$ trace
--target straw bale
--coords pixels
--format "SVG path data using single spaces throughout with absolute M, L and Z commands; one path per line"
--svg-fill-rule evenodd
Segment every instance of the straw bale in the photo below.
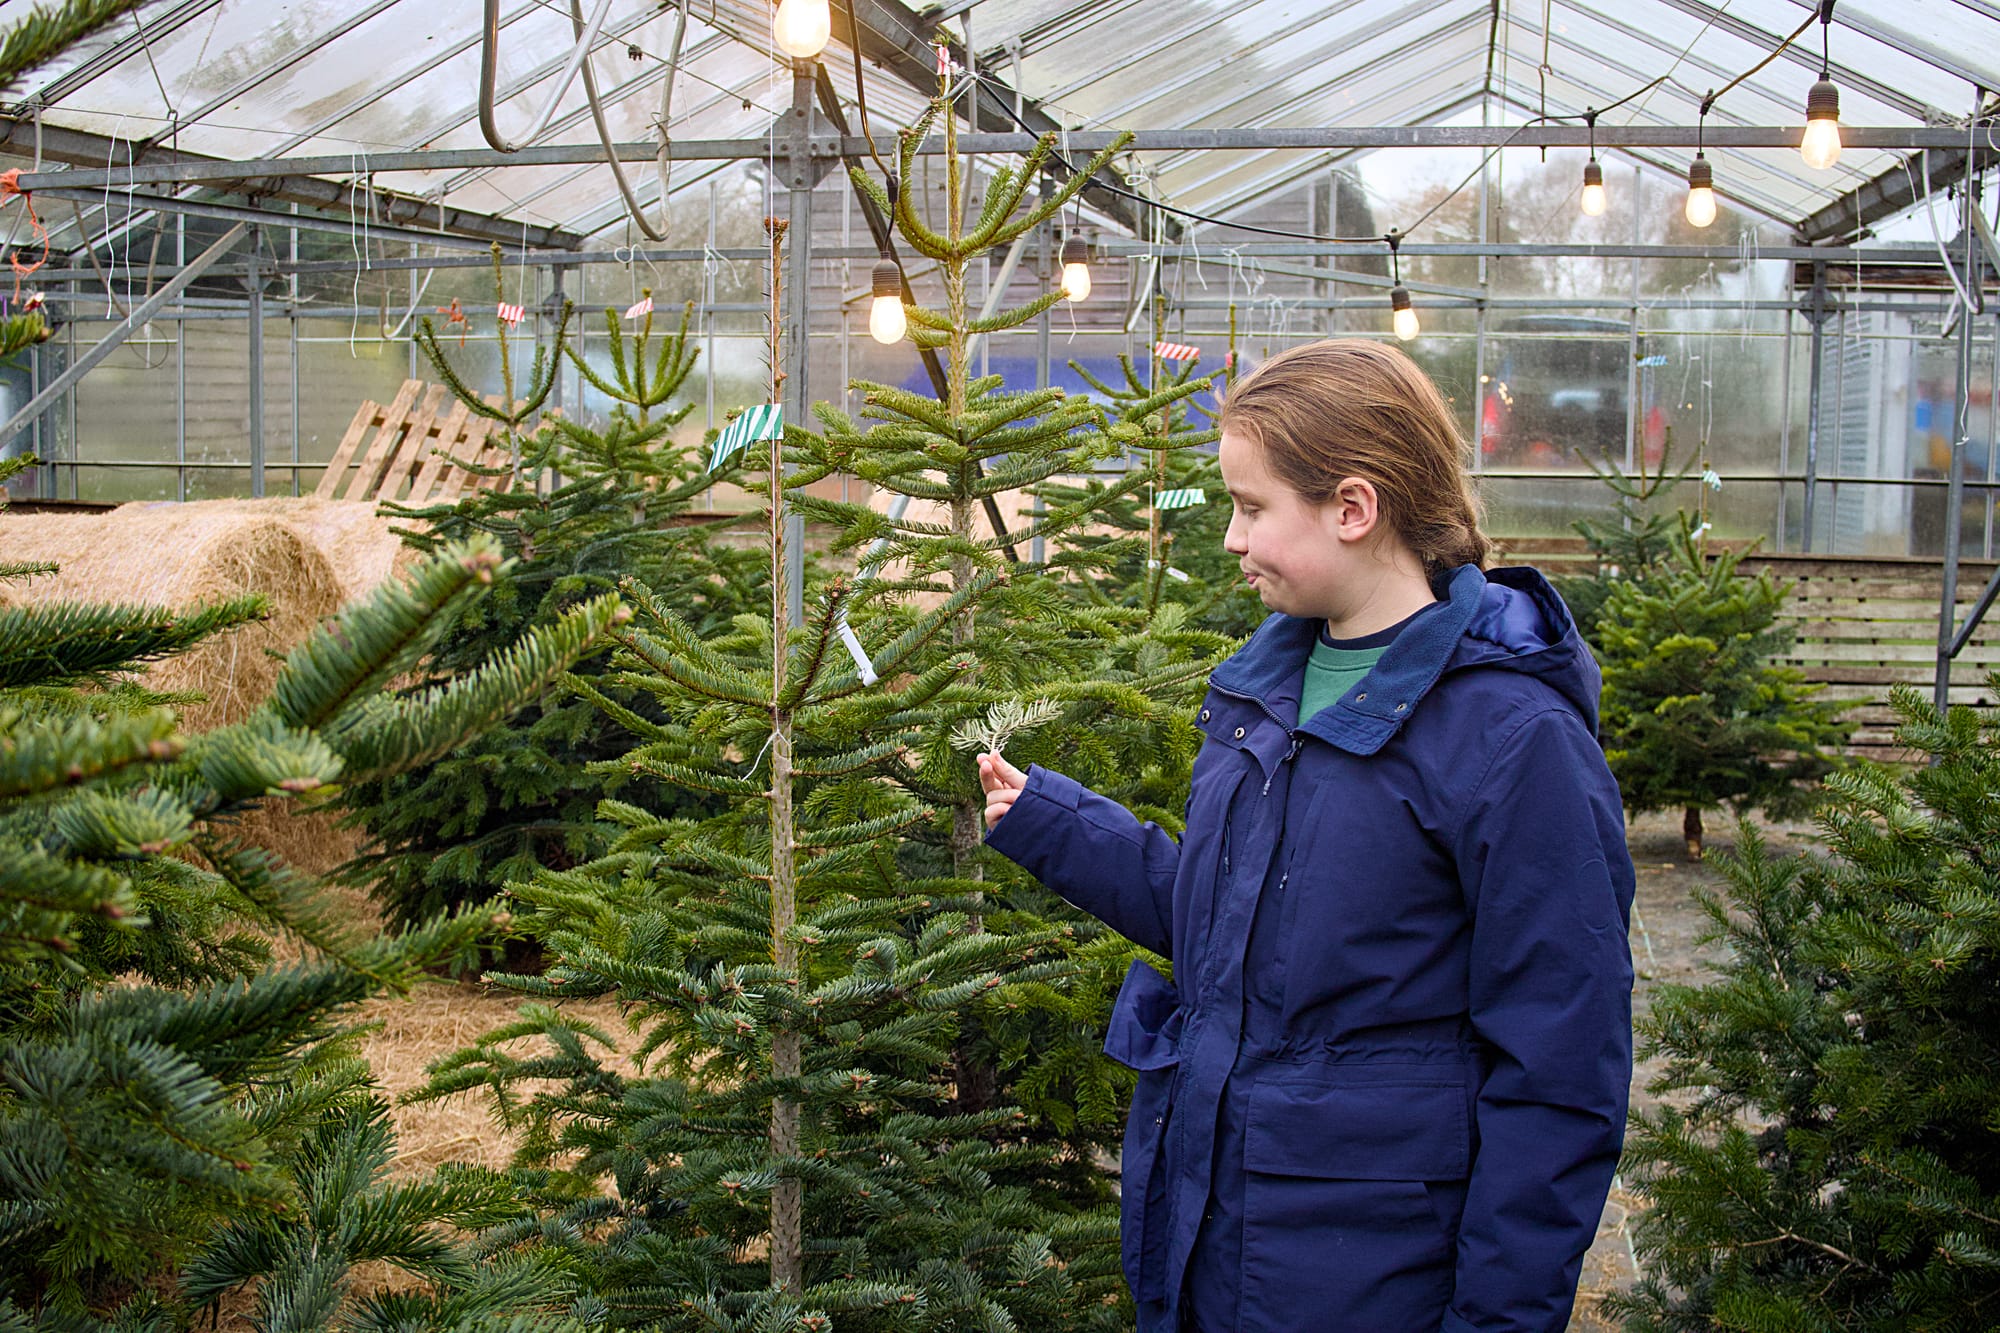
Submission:
M 344 602 L 355 601 L 393 578 L 399 578 L 422 558 L 419 553 L 405 545 L 394 529 L 418 525 L 380 515 L 372 502 L 336 500 L 308 496 L 202 502 L 206 504 L 239 508 L 244 512 L 276 516 L 304 533 L 328 560 L 338 580 Z
M 130 504 L 108 513 L 74 514 L 48 513 L 0 516 L 0 561 L 42 559 L 57 562 L 60 572 L 11 586 L 16 602 L 78 601 L 184 607 L 242 593 L 260 593 L 269 601 L 270 619 L 219 635 L 187 653 L 156 664 L 144 673 L 145 684 L 160 690 L 198 690 L 208 698 L 183 712 L 188 729 L 201 732 L 243 718 L 268 695 L 284 654 L 341 605 L 341 588 L 331 564 L 299 529 L 276 518 L 209 504 Z

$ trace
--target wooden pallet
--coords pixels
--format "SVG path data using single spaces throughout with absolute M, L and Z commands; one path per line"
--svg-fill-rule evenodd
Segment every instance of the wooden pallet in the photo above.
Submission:
M 1808 681 L 1822 687 L 1821 697 L 1851 705 L 1845 716 L 1857 724 L 1849 752 L 1890 762 L 1911 757 L 1894 743 L 1896 716 L 1886 703 L 1891 684 L 1910 684 L 1929 697 L 1934 689 L 1943 569 L 1939 558 L 1749 553 L 1738 566 L 1747 577 L 1768 571 L 1790 592 L 1782 615 L 1795 632 L 1793 648 L 1781 661 L 1798 669 Z M 1991 708 L 1997 700 L 1985 676 L 2000 667 L 2000 615 L 1989 614 L 1953 663 L 1949 702 Z M 1592 564 L 1583 541 L 1571 537 L 1504 540 L 1500 563 L 1533 564 L 1554 575 L 1590 573 Z M 1962 560 L 1955 595 L 1955 618 L 1961 624 L 1995 570 L 1994 561 Z
M 509 461 L 507 450 L 495 436 L 497 421 L 471 413 L 463 402 L 453 401 L 447 409 L 447 387 L 407 379 L 388 407 L 364 401 L 333 453 L 313 495 L 320 498 L 377 502 L 395 500 L 412 505 L 447 503 L 469 491 L 505 489 L 513 480 L 508 475 L 484 476 L 450 465 L 453 458 L 488 467 L 503 466 Z M 487 400 L 497 407 L 497 396 Z

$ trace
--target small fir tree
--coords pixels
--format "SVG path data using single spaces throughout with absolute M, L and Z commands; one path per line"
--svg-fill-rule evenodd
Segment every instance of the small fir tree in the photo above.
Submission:
M 568 306 L 530 373 L 526 400 L 540 402 L 553 378 L 548 368 L 566 353 L 586 381 L 615 403 L 603 425 L 551 414 L 527 431 L 524 412 L 503 413 L 462 382 L 428 320 L 416 340 L 443 380 L 469 409 L 500 419 L 515 436 L 520 461 L 517 484 L 474 492 L 451 504 L 414 508 L 390 502 L 383 511 L 414 524 L 402 532 L 407 545 L 428 554 L 478 533 L 496 540 L 510 564 L 491 590 L 431 651 L 408 691 L 457 675 L 519 637 L 633 576 L 676 606 L 694 608 L 705 629 L 741 610 L 751 554 L 702 540 L 698 529 L 678 523 L 711 483 L 694 451 L 675 445 L 671 433 L 693 408 L 691 400 L 674 405 L 699 353 L 687 334 L 691 306 L 662 337 L 649 310 L 629 337 L 615 311 L 606 311 L 609 366 L 594 367 L 567 338 Z M 604 786 L 590 767 L 623 752 L 628 742 L 621 726 L 572 690 L 555 690 L 448 755 L 384 781 L 348 786 L 346 823 L 365 829 L 372 845 L 340 871 L 346 882 L 368 887 L 393 922 L 415 923 L 466 902 L 483 902 L 540 867 L 571 868 L 604 852 L 610 829 L 594 816 Z M 671 785 L 637 784 L 625 797 L 665 811 L 680 797 Z M 576 664 L 574 673 L 603 685 L 608 651 Z M 513 394 L 505 326 L 500 331 L 506 394 Z M 646 707 L 636 696 L 613 689 L 625 707 Z M 496 292 L 504 279 L 495 257 Z
M 1595 645 L 1603 676 L 1600 731 L 1605 753 L 1629 811 L 1683 808 L 1685 841 L 1691 858 L 1702 851 L 1702 811 L 1726 804 L 1740 811 L 1755 808 L 1780 816 L 1799 813 L 1814 801 L 1816 781 L 1833 767 L 1851 727 L 1840 720 L 1840 705 L 1819 700 L 1800 672 L 1773 661 L 1790 646 L 1793 630 L 1779 619 L 1788 593 L 1767 570 L 1749 578 L 1738 571 L 1739 555 L 1725 549 L 1710 555 L 1689 535 L 1676 537 L 1673 559 L 1650 578 L 1614 581 L 1598 616 Z
M 545 1004 L 436 1068 L 430 1096 L 488 1086 L 502 1114 L 525 1131 L 520 1159 L 548 1212 L 541 1228 L 617 1323 L 706 1329 L 896 1329 L 986 1326 L 1060 1327 L 1098 1309 L 1116 1288 L 1115 1224 L 1109 1217 L 1052 1218 L 1018 1182 L 1038 1156 L 1007 1136 L 1021 1117 L 1008 1107 L 954 1115 L 945 1066 L 964 1007 L 1011 976 L 1030 981 L 1052 936 L 974 930 L 975 879 L 902 875 L 896 840 L 937 813 L 882 776 L 906 758 L 918 719 L 973 669 L 970 653 L 942 646 L 964 609 L 999 583 L 985 570 L 876 648 L 869 686 L 842 647 L 838 628 L 864 597 L 846 577 L 811 582 L 802 629 L 792 629 L 786 584 L 786 514 L 804 485 L 829 471 L 797 425 L 755 452 L 748 484 L 767 497 L 763 614 L 706 636 L 644 588 L 607 682 L 646 694 L 666 720 L 656 723 L 579 678 L 575 685 L 637 736 L 636 749 L 600 767 L 609 777 L 645 776 L 710 792 L 727 803 L 711 818 L 673 817 L 614 798 L 600 808 L 623 832 L 607 856 L 573 871 L 542 871 L 513 892 L 556 962 L 544 977 L 506 979 L 536 997 L 613 994 L 634 1009 L 649 1070 L 636 1074 L 609 1059 L 609 1038 Z M 771 221 L 773 330 L 784 224 Z M 532 1034 L 546 1045 L 525 1055 L 511 1043 Z
M 1663 507 L 1694 472 L 1697 459 L 1693 456 L 1674 468 L 1672 430 L 1668 430 L 1658 466 L 1650 472 L 1642 465 L 1636 477 L 1626 473 L 1618 463 L 1580 449 L 1576 455 L 1612 494 L 1613 521 L 1581 518 L 1570 525 L 1587 544 L 1594 563 L 1590 574 L 1560 577 L 1554 581 L 1586 641 L 1595 646 L 1598 619 L 1614 585 L 1630 582 L 1643 583 L 1664 573 L 1674 560 L 1676 536 L 1688 529 L 1689 521 L 1682 511 L 1669 512 Z M 1703 483 L 1711 475 L 1704 470 Z
M 1634 1117 L 1625 1177 L 1649 1202 L 1633 1232 L 1644 1275 L 1631 1292 L 1606 1302 L 1634 1333 L 1726 1328 L 1865 1333 L 1993 1328 L 2000 1303 L 2000 927 L 2000 718 L 1959 708 L 1943 718 L 1915 691 L 1899 686 L 1891 700 L 1903 720 L 1900 740 L 1929 760 L 1899 777 L 1869 764 L 1832 775 L 1818 821 L 1827 841 L 1824 855 L 1774 856 L 1746 822 L 1736 855 L 1716 858 L 1728 888 L 1699 898 L 1722 949 L 1710 984 L 1662 987 L 1640 1027 L 1648 1055 L 1666 1060 L 1652 1090 L 1667 1101 Z

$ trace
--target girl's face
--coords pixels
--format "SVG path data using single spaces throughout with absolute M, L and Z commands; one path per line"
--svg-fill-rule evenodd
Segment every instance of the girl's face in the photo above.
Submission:
M 1225 431 L 1219 442 L 1218 459 L 1233 508 L 1224 543 L 1268 609 L 1300 617 L 1341 621 L 1369 600 L 1378 576 L 1374 548 L 1389 530 L 1381 523 L 1374 486 L 1361 478 L 1344 478 L 1331 500 L 1313 505 L 1267 468 L 1262 447 L 1255 438 Z

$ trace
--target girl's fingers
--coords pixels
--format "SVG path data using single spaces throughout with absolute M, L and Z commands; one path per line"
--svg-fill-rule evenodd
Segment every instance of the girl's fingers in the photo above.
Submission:
M 982 783 L 986 791 L 991 792 L 1004 788 L 1019 789 L 1025 785 L 1026 775 L 997 753 L 989 752 L 980 756 L 980 767 Z
M 1019 792 L 1019 788 L 1005 788 L 989 791 L 985 809 L 985 818 L 987 826 L 991 828 L 1010 810 Z

